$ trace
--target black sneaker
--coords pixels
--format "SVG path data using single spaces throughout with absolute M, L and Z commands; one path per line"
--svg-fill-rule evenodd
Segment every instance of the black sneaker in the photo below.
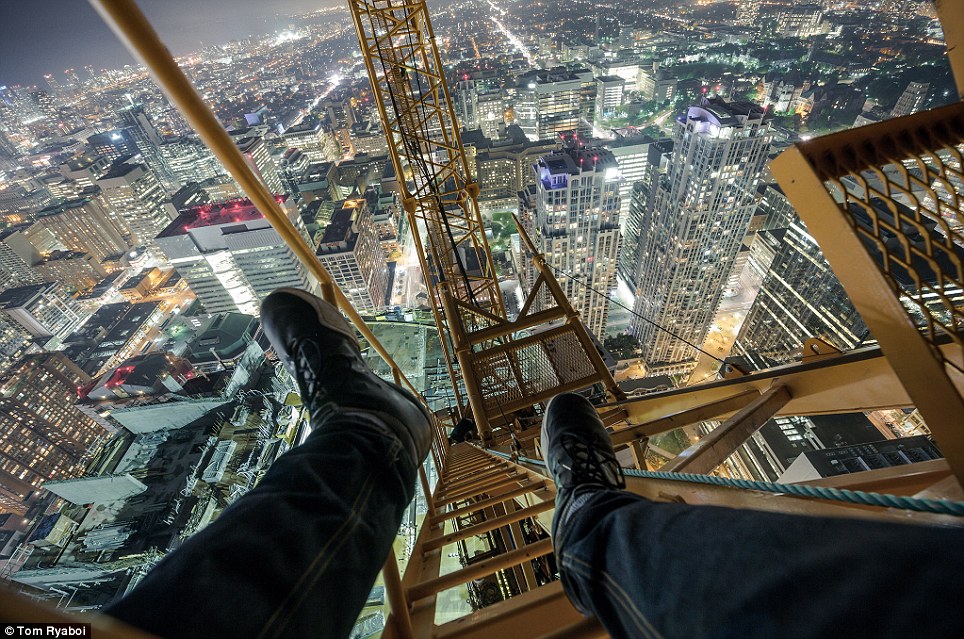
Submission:
M 541 444 L 546 464 L 556 486 L 556 511 L 553 521 L 553 538 L 558 527 L 566 522 L 574 509 L 592 492 L 599 490 L 616 490 L 626 487 L 623 474 L 615 455 L 611 441 L 596 411 L 587 399 L 577 394 L 567 393 L 552 398 L 546 407 L 541 434 Z
M 278 356 L 297 383 L 314 428 L 320 427 L 329 415 L 344 409 L 367 412 L 386 425 L 391 435 L 401 440 L 417 465 L 423 460 L 431 444 L 432 418 L 420 402 L 408 391 L 375 375 L 364 362 L 354 330 L 334 305 L 304 291 L 292 288 L 280 288 L 266 297 L 261 306 L 261 320 L 264 331 Z

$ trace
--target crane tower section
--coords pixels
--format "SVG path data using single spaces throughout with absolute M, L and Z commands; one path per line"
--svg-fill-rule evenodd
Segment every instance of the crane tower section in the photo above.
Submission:
M 507 316 L 477 201 L 479 189 L 470 173 L 424 0 L 350 0 L 349 4 L 400 187 L 403 204 L 409 220 L 458 401 L 461 414 L 469 407 L 483 438 L 490 441 L 493 429 L 512 428 L 516 413 L 525 412 L 563 390 L 574 390 L 600 384 L 617 396 L 619 392 L 594 343 L 553 276 L 522 230 L 523 244 L 530 252 L 539 275 L 519 315 L 511 321 Z M 459 391 L 464 386 L 468 406 Z

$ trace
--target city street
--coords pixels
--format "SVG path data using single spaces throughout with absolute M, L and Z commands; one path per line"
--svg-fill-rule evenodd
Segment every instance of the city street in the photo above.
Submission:
M 725 359 L 729 354 L 746 316 L 760 288 L 762 281 L 748 266 L 745 259 L 740 261 L 743 265 L 738 280 L 729 282 L 718 311 L 706 339 L 702 345 L 703 350 L 720 359 Z M 687 386 L 714 379 L 721 366 L 719 361 L 705 354 L 701 354 L 696 367 L 691 374 Z

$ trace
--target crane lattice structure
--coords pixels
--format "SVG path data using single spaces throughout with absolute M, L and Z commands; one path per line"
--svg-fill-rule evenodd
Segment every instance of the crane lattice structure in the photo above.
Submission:
M 477 200 L 480 189 L 470 173 L 425 1 L 350 0 L 349 5 L 402 194 L 402 202 L 411 226 L 425 283 L 428 288 L 455 392 L 463 387 L 483 441 L 494 442 L 493 427 L 511 426 L 515 412 L 526 411 L 564 390 L 579 390 L 599 383 L 615 397 L 623 397 L 582 323 L 531 242 L 525 238 L 540 274 L 517 319 L 509 322 Z

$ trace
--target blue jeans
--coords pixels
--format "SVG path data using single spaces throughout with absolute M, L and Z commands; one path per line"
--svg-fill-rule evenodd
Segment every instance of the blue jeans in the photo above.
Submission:
M 706 506 L 657 503 L 623 491 L 605 490 L 592 493 L 556 535 L 554 541 L 564 589 L 578 609 L 596 615 L 614 638 L 669 637 L 696 639 L 707 637 L 761 638 L 824 637 L 964 637 L 964 530 L 788 515 Z
M 380 433 L 369 414 L 348 411 L 328 417 L 301 445 L 280 456 L 256 487 L 229 506 L 217 519 L 162 560 L 129 595 L 107 607 L 103 612 L 159 636 L 175 638 L 312 637 L 347 638 L 390 549 L 405 509 L 413 497 L 417 468 L 398 440 Z

